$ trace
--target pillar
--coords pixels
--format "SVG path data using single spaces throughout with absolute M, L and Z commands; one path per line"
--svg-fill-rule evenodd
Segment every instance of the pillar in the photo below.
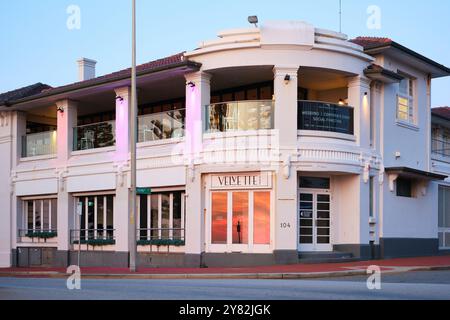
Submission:
M 297 125 L 298 101 L 298 66 L 275 66 L 274 71 L 275 118 L 275 129 L 278 133 L 279 143 L 280 164 L 276 174 L 275 235 L 274 252 L 275 258 L 277 263 L 292 263 L 297 262 L 298 256 L 297 246 L 298 242 L 297 237 L 297 172 L 291 168 L 291 163 L 297 156 Z
M 115 166 L 117 169 L 117 175 L 116 192 L 114 206 L 114 221 L 116 244 L 116 252 L 125 258 L 128 257 L 130 246 L 129 236 L 132 232 L 129 220 L 131 194 L 129 186 L 128 172 L 130 155 L 130 130 L 129 117 L 131 109 L 131 87 L 123 87 L 115 89 L 116 97 L 116 149 L 114 158 Z
M 199 266 L 202 252 L 204 252 L 204 232 L 205 234 L 203 196 L 204 190 L 202 187 L 202 177 L 200 173 L 195 170 L 195 161 L 202 149 L 204 123 L 205 107 L 210 104 L 210 86 L 211 76 L 203 72 L 186 74 L 186 124 L 185 147 L 185 154 L 187 167 L 186 180 L 186 260 L 185 264 L 188 266 Z
M 355 77 L 349 78 L 348 87 L 348 102 L 349 106 L 354 108 L 354 130 L 358 146 L 366 149 L 370 148 L 370 100 L 371 102 L 370 96 L 371 92 L 370 85 L 371 81 L 363 76 L 357 76 Z
M 57 163 L 58 185 L 57 214 L 58 218 L 57 222 L 58 238 L 57 256 L 55 258 L 55 266 L 61 267 L 66 266 L 70 263 L 69 259 L 70 241 L 70 231 L 76 228 L 74 223 L 76 216 L 73 197 L 67 191 L 66 181 L 67 163 L 70 158 L 74 143 L 74 129 L 77 125 L 77 103 L 70 100 L 64 100 L 56 102 L 57 110 Z

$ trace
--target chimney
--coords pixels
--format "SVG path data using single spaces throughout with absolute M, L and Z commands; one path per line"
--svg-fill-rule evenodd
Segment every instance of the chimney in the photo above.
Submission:
M 95 78 L 95 68 L 97 61 L 85 58 L 82 58 L 76 62 L 78 62 L 78 77 L 79 81 L 83 81 L 88 80 Z

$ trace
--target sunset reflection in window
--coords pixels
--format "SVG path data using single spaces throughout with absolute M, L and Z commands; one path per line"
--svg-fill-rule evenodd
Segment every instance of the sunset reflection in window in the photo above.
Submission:
M 254 195 L 254 244 L 266 245 L 270 244 L 270 192 L 255 192 Z
M 212 194 L 212 244 L 227 244 L 227 203 L 228 197 L 227 193 L 222 193 L 216 192 Z

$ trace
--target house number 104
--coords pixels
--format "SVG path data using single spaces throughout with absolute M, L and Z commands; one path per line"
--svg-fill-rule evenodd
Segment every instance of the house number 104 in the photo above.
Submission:
M 291 227 L 290 223 L 281 223 L 280 226 L 282 229 L 286 229 L 291 228 Z

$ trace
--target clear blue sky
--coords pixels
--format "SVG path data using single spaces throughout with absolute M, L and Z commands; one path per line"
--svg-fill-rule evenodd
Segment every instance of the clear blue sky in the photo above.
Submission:
M 101 75 L 127 67 L 130 63 L 130 26 L 131 0 L 16 0 L 12 1 L 0 0 L 1 17 L 0 22 L 0 93 L 38 82 L 55 86 L 71 83 L 77 80 L 76 60 L 82 56 L 98 60 L 97 74 Z M 304 20 L 322 28 L 338 30 L 338 0 L 174 0 L 166 1 L 138 0 L 138 62 L 142 63 L 164 56 L 195 48 L 200 41 L 215 38 L 216 32 L 223 29 L 247 26 L 247 16 L 257 14 L 262 22 L 273 19 Z M 436 0 L 368 0 L 343 0 L 343 31 L 351 37 L 361 35 L 386 36 L 445 65 L 450 67 L 450 1 Z M 450 104 L 450 79 L 434 80 L 432 102 L 434 106 Z M 67 17 L 66 8 L 72 4 L 81 7 L 81 30 L 69 30 L 66 26 Z M 369 30 L 366 25 L 368 16 L 366 12 L 369 5 L 378 5 L 381 9 L 381 30 Z

